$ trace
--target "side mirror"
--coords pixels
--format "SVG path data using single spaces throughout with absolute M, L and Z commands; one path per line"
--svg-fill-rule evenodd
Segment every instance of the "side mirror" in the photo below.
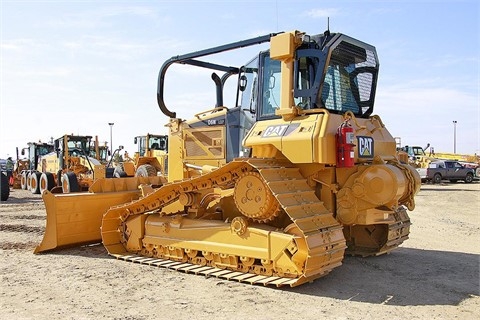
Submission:
M 134 140 L 134 144 L 137 144 L 137 137 L 135 137 Z
M 239 79 L 239 89 L 241 92 L 245 91 L 245 90 L 247 86 L 247 77 L 245 75 L 241 75 Z
M 275 89 L 276 82 L 276 78 L 272 75 L 270 75 L 269 82 L 269 88 L 271 91 L 274 87 Z

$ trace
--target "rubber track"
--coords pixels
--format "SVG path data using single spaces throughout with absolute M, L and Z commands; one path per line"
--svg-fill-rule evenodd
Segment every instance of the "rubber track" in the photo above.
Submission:
M 334 268 L 341 265 L 346 246 L 341 225 L 335 219 L 316 196 L 296 167 L 292 167 L 291 162 L 269 159 L 237 159 L 218 169 L 195 178 L 167 184 L 137 201 L 111 208 L 104 216 L 102 223 L 102 237 L 103 243 L 110 255 L 123 260 L 153 264 L 164 267 L 171 267 L 181 264 L 186 266 L 177 268 L 181 271 L 212 275 L 217 275 L 223 278 L 254 284 L 259 283 L 266 285 L 286 285 L 295 286 L 315 279 L 325 275 Z M 308 253 L 303 274 L 298 278 L 291 278 L 271 277 L 190 264 L 155 258 L 141 257 L 126 251 L 122 243 L 122 223 L 127 220 L 130 215 L 135 215 L 157 210 L 177 200 L 181 193 L 207 189 L 214 187 L 227 188 L 233 187 L 235 180 L 243 174 L 250 171 L 258 171 L 264 179 L 272 192 L 298 229 L 298 233 L 304 237 L 308 248 Z M 163 263 L 165 260 L 175 264 Z M 201 271 L 193 266 L 200 268 L 206 268 Z

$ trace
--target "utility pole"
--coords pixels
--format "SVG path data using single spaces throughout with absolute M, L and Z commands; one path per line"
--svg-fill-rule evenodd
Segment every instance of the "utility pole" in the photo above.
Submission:
M 110 126 L 110 143 L 111 157 L 113 157 L 113 153 L 114 149 L 113 150 L 112 134 L 112 129 L 114 124 L 115 123 L 111 122 L 107 124 Z
M 456 127 L 457 121 L 455 120 L 453 121 L 454 129 L 454 145 L 453 143 L 454 149 L 454 154 L 456 154 Z

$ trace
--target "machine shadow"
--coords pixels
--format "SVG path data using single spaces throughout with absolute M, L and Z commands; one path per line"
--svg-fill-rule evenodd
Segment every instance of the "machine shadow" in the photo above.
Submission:
M 392 253 L 376 257 L 345 257 L 342 265 L 324 277 L 298 287 L 282 287 L 278 289 L 300 294 L 338 299 L 339 300 L 403 306 L 440 305 L 456 305 L 473 295 L 480 295 L 480 255 L 457 252 L 452 252 L 406 248 L 399 248 Z M 114 260 L 107 252 L 103 245 L 99 243 L 78 247 L 66 248 L 43 253 L 44 254 L 79 256 L 97 259 Z M 170 270 L 176 274 L 181 272 Z
M 455 252 L 451 252 L 405 248 L 400 248 L 387 255 L 366 258 L 356 257 L 345 257 L 342 266 L 336 269 L 325 277 L 299 287 L 287 289 L 291 291 L 303 294 L 327 297 L 343 300 L 381 304 L 404 306 L 431 305 L 456 305 L 472 295 L 480 295 L 479 282 L 480 255 Z
M 76 245 L 68 246 L 39 253 L 41 255 L 48 255 L 71 256 L 76 256 L 92 258 L 99 259 L 106 259 L 104 260 L 112 259 L 116 259 L 109 255 L 102 243 L 91 243 L 93 244 Z

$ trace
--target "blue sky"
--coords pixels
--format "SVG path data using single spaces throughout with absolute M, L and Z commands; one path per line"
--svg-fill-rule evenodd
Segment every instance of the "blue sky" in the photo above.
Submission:
M 458 153 L 480 153 L 479 70 L 480 6 L 477 0 L 453 1 L 280 1 L 53 1 L 0 0 L 0 157 L 15 156 L 15 147 L 25 147 L 27 142 L 57 138 L 66 133 L 98 136 L 100 141 L 110 141 L 109 122 L 113 122 L 113 146 L 124 145 L 130 153 L 134 153 L 133 137 L 148 132 L 166 134 L 167 117 L 162 114 L 155 101 L 158 72 L 163 62 L 173 56 L 279 31 L 301 30 L 309 34 L 323 33 L 330 16 L 330 30 L 347 34 L 376 46 L 380 61 L 380 72 L 374 113 L 379 115 L 393 136 L 401 138 L 404 145 L 432 145 L 437 152 L 454 152 L 454 119 L 456 122 L 456 149 Z M 184 67 L 173 67 L 168 70 L 165 91 L 167 106 L 183 119 L 189 119 L 196 113 L 213 107 L 215 103 L 214 87 L 208 72 Z M 259 46 L 218 55 L 218 61 L 237 66 L 248 61 L 258 51 L 266 47 Z M 225 104 L 230 107 L 234 100 L 225 98 Z

